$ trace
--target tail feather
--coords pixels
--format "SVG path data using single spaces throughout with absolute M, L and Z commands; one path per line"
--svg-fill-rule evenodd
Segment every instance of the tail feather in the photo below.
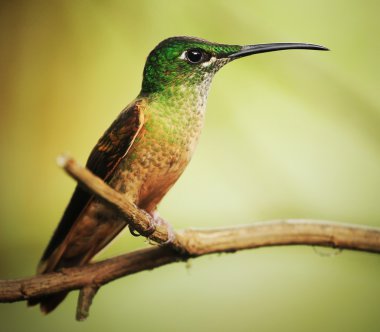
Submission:
M 86 237 L 82 235 L 83 231 L 83 227 L 79 221 L 71 230 L 71 232 L 59 246 L 46 259 L 42 259 L 38 268 L 38 274 L 43 274 L 51 272 L 58 271 L 63 268 L 67 268 L 75 266 L 81 266 L 89 262 L 93 256 L 106 246 L 126 225 L 125 221 L 115 216 L 106 223 L 102 223 L 99 219 L 92 219 L 93 224 L 91 228 L 92 234 Z M 68 292 L 65 291 L 33 299 L 28 300 L 28 306 L 40 305 L 41 310 L 45 315 L 54 310 L 67 296 Z M 86 226 L 84 231 L 87 231 Z
M 40 304 L 40 310 L 45 314 L 47 314 L 54 310 L 66 297 L 68 294 L 68 292 L 63 292 L 61 293 L 57 293 L 53 295 L 48 296 L 41 299 Z
M 27 305 L 30 306 L 40 305 L 40 309 L 42 313 L 47 314 L 54 310 L 65 298 L 67 296 L 68 292 L 60 292 L 62 293 L 57 293 L 52 295 L 41 297 L 42 298 L 32 299 L 28 300 Z

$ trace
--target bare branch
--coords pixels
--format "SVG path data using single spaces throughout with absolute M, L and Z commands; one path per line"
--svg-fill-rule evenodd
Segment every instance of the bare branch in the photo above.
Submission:
M 220 229 L 198 230 L 188 230 L 181 232 L 181 242 L 186 243 L 188 251 L 192 252 L 191 256 L 187 256 L 166 247 L 153 247 L 136 251 L 113 258 L 80 267 L 67 268 L 57 272 L 21 279 L 11 280 L 0 280 L 0 302 L 15 302 L 60 292 L 83 288 L 95 284 L 99 287 L 118 278 L 178 261 L 183 261 L 191 257 L 197 257 L 208 254 L 222 252 L 233 252 L 238 250 L 280 245 L 317 245 L 345 249 L 349 249 L 380 253 L 380 230 L 372 228 L 342 224 L 325 221 L 291 220 L 262 222 L 247 226 L 243 226 Z
M 86 286 L 81 289 L 80 292 L 78 299 L 77 312 L 76 319 L 79 321 L 85 320 L 88 317 L 89 313 L 89 309 L 92 303 L 92 301 L 97 292 L 99 288 L 97 286 L 93 285 L 94 286 Z
M 83 320 L 88 316 L 89 308 L 98 288 L 118 278 L 142 271 L 148 270 L 178 261 L 184 261 L 191 257 L 197 257 L 208 254 L 223 252 L 233 252 L 239 250 L 282 245 L 315 245 L 380 253 L 380 229 L 328 221 L 296 220 L 277 220 L 279 221 L 260 222 L 249 225 L 233 227 L 201 230 L 189 229 L 176 233 L 176 238 L 172 246 L 153 247 L 136 251 L 103 261 L 79 267 L 63 269 L 57 272 L 22 279 L 10 280 L 0 280 L 0 302 L 13 302 L 36 298 L 64 291 L 81 289 L 77 312 L 77 320 Z M 115 191 L 89 171 L 78 165 L 73 159 L 61 158 L 61 166 L 83 186 L 118 210 L 133 227 L 143 235 L 149 235 L 149 230 L 151 219 L 149 215 L 124 199 L 122 195 Z M 168 238 L 168 232 L 165 226 L 159 226 L 149 237 L 157 243 L 165 243 Z
M 64 291 L 79 289 L 93 285 L 95 280 L 98 287 L 118 278 L 142 271 L 151 269 L 183 259 L 178 253 L 171 249 L 158 247 L 151 247 L 95 263 L 79 267 L 62 269 L 61 271 L 21 279 L 7 280 L 0 280 L 0 302 L 13 302 L 36 298 Z

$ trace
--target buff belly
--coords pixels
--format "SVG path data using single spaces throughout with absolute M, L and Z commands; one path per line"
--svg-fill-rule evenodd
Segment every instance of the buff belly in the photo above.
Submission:
M 131 150 L 126 157 L 121 163 L 109 184 L 118 191 L 125 194 L 126 198 L 149 213 L 153 213 L 157 205 L 177 180 L 186 167 L 191 157 L 190 151 L 178 145 L 152 139 L 150 135 L 145 135 Z

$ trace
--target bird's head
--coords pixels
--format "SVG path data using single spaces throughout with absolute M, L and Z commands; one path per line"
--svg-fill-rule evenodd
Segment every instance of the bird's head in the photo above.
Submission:
M 154 50 L 149 55 L 146 62 L 144 70 L 142 89 L 142 93 L 148 93 L 159 92 L 163 90 L 177 86 L 188 85 L 200 86 L 203 83 L 209 84 L 212 78 L 217 71 L 226 64 L 231 61 L 239 58 L 254 54 L 289 49 L 302 49 L 327 50 L 327 48 L 317 45 L 301 43 L 282 43 L 262 44 L 243 46 L 212 43 L 202 39 L 191 37 L 172 37 L 165 40 L 158 44 Z

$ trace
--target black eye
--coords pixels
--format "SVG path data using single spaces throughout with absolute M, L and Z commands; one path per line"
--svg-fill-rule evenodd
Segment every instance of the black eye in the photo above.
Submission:
M 203 61 L 205 56 L 203 51 L 199 49 L 189 49 L 191 50 L 187 50 L 185 54 L 187 60 L 191 63 L 196 64 L 201 62 Z

